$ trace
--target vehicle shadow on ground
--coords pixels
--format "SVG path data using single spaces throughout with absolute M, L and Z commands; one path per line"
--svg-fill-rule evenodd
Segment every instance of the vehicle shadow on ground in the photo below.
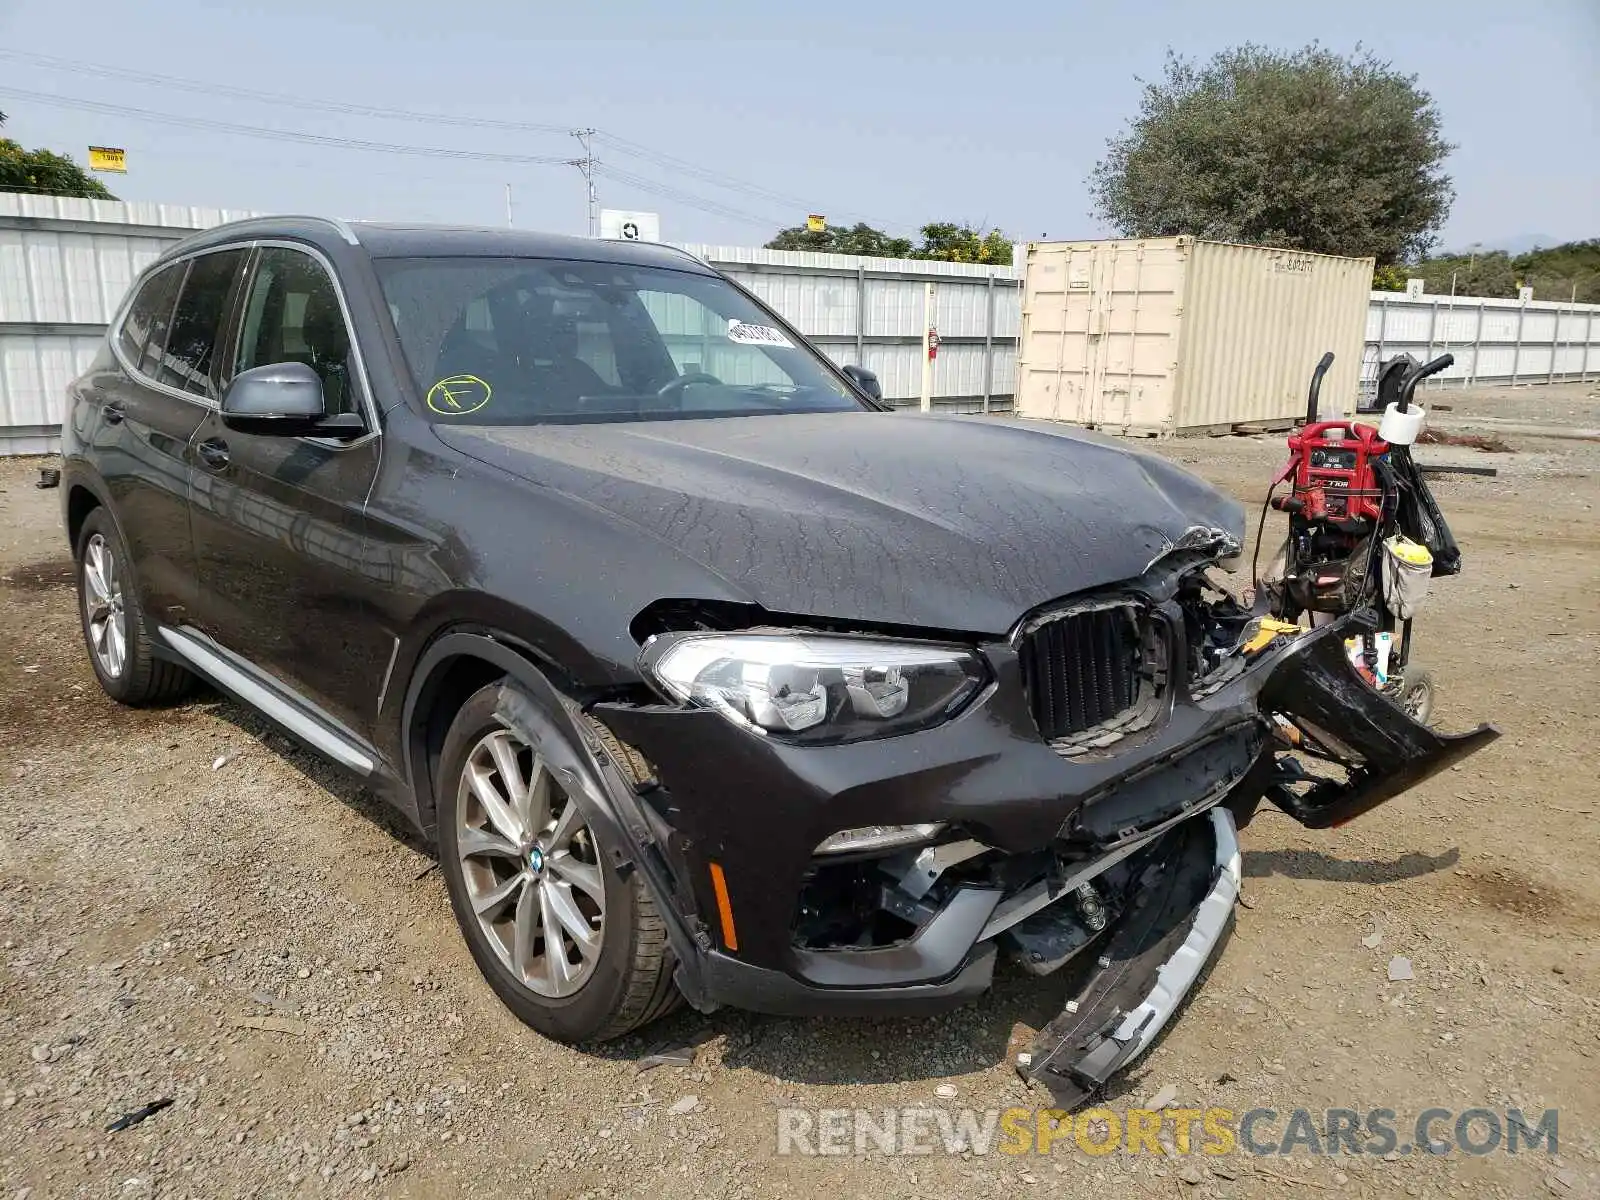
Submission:
M 1090 961 L 1085 955 L 1076 971 L 1069 968 L 1040 979 L 1001 960 L 991 990 L 961 1008 L 934 1016 L 910 1018 L 784 1018 L 727 1009 L 704 1015 L 686 1007 L 634 1034 L 610 1043 L 581 1047 L 583 1052 L 600 1059 L 641 1064 L 651 1055 L 674 1050 L 690 1061 L 703 1058 L 702 1046 L 722 1040 L 721 1069 L 745 1069 L 796 1085 L 902 1084 L 922 1080 L 937 1080 L 990 1070 L 1030 1047 L 1036 1032 L 1053 1020 L 1080 986 Z M 190 702 L 224 720 L 387 834 L 433 863 L 435 852 L 390 805 L 340 769 L 304 747 L 263 716 L 204 686 Z M 1120 1076 L 1111 1082 L 1109 1096 L 1130 1095 L 1139 1085 Z M 1199 992 L 1220 954 L 1207 965 L 1193 992 Z M 1295 852 L 1255 852 L 1258 858 L 1269 859 Z M 1162 1035 L 1181 1017 L 1182 1007 Z M 1338 864 L 1354 869 L 1371 864 Z
M 303 746 L 290 735 L 262 715 L 203 683 L 190 701 L 231 725 L 397 841 L 430 860 L 436 858 L 436 851 L 393 807 L 341 768 L 329 762 L 316 752 Z
M 721 1068 L 749 1070 L 787 1083 L 851 1085 L 939 1079 L 992 1069 L 1032 1042 L 1033 1034 L 1060 1013 L 1069 995 L 1065 973 L 1041 979 L 1000 967 L 991 991 L 960 1008 L 937 1016 L 906 1018 L 786 1018 L 729 1010 L 704 1015 L 685 1008 L 634 1036 L 604 1045 L 584 1047 L 585 1052 L 607 1060 L 639 1062 L 667 1049 L 689 1049 L 722 1038 Z
M 686 1059 L 704 1060 L 699 1048 L 722 1038 L 721 1068 L 750 1070 L 787 1083 L 806 1085 L 902 1084 L 945 1079 L 1013 1064 L 1018 1052 L 1030 1050 L 1037 1032 L 1059 1015 L 1068 998 L 1079 990 L 1092 960 L 1084 956 L 1075 972 L 1070 968 L 1040 979 L 1001 963 L 991 990 L 966 1006 L 935 1017 L 890 1019 L 784 1018 L 726 1010 L 707 1015 L 684 1009 L 633 1037 L 583 1050 L 599 1058 L 645 1064 L 651 1055 L 676 1051 Z M 1222 958 L 1235 927 L 1230 920 L 1217 954 L 1205 965 L 1193 988 L 1146 1054 L 1111 1080 L 1101 1099 L 1137 1098 L 1146 1088 L 1140 1063 L 1182 1020 L 1183 1014 Z M 1040 1084 L 1030 1094 L 1037 1103 L 1049 1104 L 1049 1094 Z
M 1412 851 L 1390 860 L 1365 859 L 1345 860 L 1320 851 L 1291 849 L 1244 851 L 1242 858 L 1243 875 L 1248 878 L 1262 878 L 1277 874 L 1298 879 L 1330 882 L 1383 884 L 1409 880 L 1455 867 L 1460 859 L 1460 849 L 1453 847 L 1435 856 Z

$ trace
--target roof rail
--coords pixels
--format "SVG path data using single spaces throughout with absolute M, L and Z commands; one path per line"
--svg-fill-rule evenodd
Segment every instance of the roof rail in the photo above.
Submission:
M 711 263 L 702 256 L 680 245 L 663 242 L 653 243 L 675 252 L 703 266 L 713 269 Z
M 708 260 L 682 246 L 673 243 L 616 237 L 595 237 L 588 240 L 634 246 L 653 246 L 673 252 L 711 270 L 716 270 Z
M 317 218 L 331 225 L 336 229 L 344 241 L 351 245 L 356 246 L 360 244 L 354 229 L 348 221 L 340 218 Z

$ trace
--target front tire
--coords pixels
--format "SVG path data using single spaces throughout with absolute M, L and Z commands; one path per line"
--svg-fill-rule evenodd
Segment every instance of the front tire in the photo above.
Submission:
M 173 701 L 189 691 L 195 679 L 183 667 L 155 658 L 150 651 L 142 607 L 128 563 L 127 549 L 108 511 L 97 507 L 83 520 L 75 551 L 80 622 L 91 665 L 104 692 L 119 703 L 135 707 Z
M 1434 703 L 1434 685 L 1430 672 L 1419 668 L 1411 668 L 1405 672 L 1402 685 L 1396 700 L 1405 712 L 1419 723 L 1425 725 L 1429 724 Z
M 477 965 L 495 992 L 519 1019 L 547 1037 L 570 1044 L 617 1038 L 671 1010 L 678 998 L 672 980 L 674 963 L 662 921 L 637 872 L 618 873 L 588 816 L 601 805 L 597 797 L 575 798 L 545 765 L 542 755 L 496 717 L 500 683 L 481 688 L 464 703 L 445 737 L 436 787 L 441 868 L 455 916 Z M 559 723 L 550 721 L 548 736 L 563 737 Z

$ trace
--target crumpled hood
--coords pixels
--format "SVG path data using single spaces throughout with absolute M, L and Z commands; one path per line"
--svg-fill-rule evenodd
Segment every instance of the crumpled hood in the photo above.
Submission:
M 462 452 L 608 513 L 711 572 L 722 582 L 712 593 L 742 597 L 769 612 L 1002 635 L 1027 611 L 1052 599 L 1136 577 L 1198 525 L 1243 538 L 1240 505 L 1175 466 L 1062 426 L 1023 421 L 881 413 L 828 413 L 627 423 L 517 427 L 437 425 L 442 441 Z

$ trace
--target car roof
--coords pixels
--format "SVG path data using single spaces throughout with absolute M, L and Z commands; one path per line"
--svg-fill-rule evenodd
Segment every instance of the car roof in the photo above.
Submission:
M 601 239 L 504 228 L 373 222 L 350 222 L 314 216 L 274 216 L 231 222 L 198 233 L 169 248 L 163 258 L 248 239 L 287 238 L 324 246 L 340 242 L 359 247 L 373 258 L 404 257 L 509 257 L 554 258 L 662 267 L 713 274 L 712 268 L 688 252 L 668 245 L 617 239 Z

